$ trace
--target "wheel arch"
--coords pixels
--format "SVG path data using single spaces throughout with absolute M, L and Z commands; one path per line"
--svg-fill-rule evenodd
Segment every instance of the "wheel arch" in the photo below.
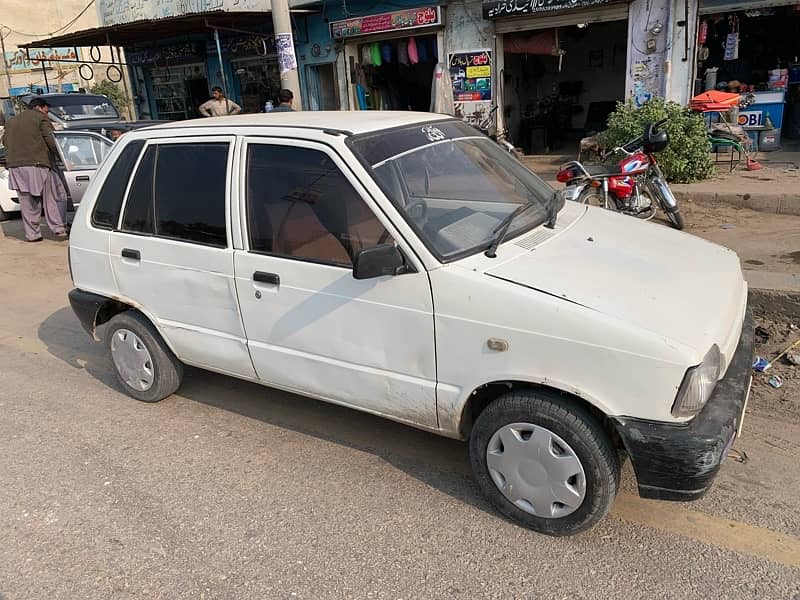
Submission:
M 123 299 L 114 298 L 78 289 L 74 289 L 69 292 L 69 300 L 73 310 L 84 328 L 93 340 L 99 341 L 96 332 L 97 327 L 106 323 L 118 314 L 128 311 L 134 311 L 140 314 L 153 326 L 169 349 L 174 353 L 174 349 L 170 341 L 161 330 L 156 321 L 147 311 L 136 305 Z
M 616 428 L 614 421 L 600 408 L 585 398 L 577 394 L 543 383 L 537 383 L 519 380 L 502 380 L 483 384 L 471 392 L 462 408 L 459 423 L 459 436 L 463 439 L 469 439 L 475 421 L 484 410 L 495 400 L 504 394 L 513 391 L 529 390 L 533 392 L 540 391 L 547 391 L 584 408 L 594 417 L 607 433 L 615 449 L 626 450 L 624 443 Z

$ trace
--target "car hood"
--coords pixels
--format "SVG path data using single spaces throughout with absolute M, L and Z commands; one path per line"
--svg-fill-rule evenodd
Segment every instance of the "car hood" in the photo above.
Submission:
M 590 207 L 583 216 L 552 239 L 485 271 L 488 275 L 521 285 L 600 312 L 688 347 L 701 359 L 714 342 L 721 348 L 727 363 L 739 338 L 747 293 L 737 255 L 731 250 L 661 225 L 639 221 L 607 211 Z

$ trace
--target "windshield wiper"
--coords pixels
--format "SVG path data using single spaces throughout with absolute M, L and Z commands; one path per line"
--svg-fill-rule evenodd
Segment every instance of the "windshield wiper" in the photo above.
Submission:
M 504 218 L 504 219 L 493 232 L 495 236 L 489 246 L 485 251 L 485 255 L 490 258 L 495 258 L 497 248 L 503 240 L 513 220 L 522 213 L 532 207 L 534 203 L 529 201 L 527 204 L 521 205 Z

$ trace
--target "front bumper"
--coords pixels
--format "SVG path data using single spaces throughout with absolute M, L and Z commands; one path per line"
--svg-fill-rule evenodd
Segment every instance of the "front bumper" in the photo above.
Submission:
M 737 434 L 744 412 L 752 375 L 754 329 L 751 311 L 747 309 L 738 346 L 724 378 L 718 382 L 712 395 L 703 409 L 690 423 L 679 425 L 620 417 L 614 418 L 615 424 L 633 464 L 641 497 L 654 499 L 687 501 L 699 498 L 709 489 Z

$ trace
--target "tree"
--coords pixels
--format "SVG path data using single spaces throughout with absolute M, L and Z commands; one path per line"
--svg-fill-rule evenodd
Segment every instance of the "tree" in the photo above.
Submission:
M 129 100 L 124 91 L 114 83 L 105 79 L 103 82 L 93 84 L 89 89 L 89 92 L 95 94 L 103 95 L 109 98 L 118 111 L 128 113 L 128 108 Z

